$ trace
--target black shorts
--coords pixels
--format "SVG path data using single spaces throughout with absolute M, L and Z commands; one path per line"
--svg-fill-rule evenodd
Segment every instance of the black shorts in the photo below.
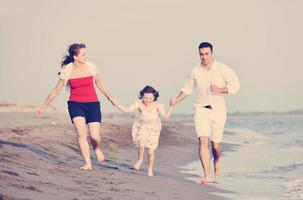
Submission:
M 86 123 L 97 122 L 101 122 L 102 117 L 101 112 L 100 102 L 82 102 L 68 101 L 68 108 L 69 114 L 72 122 L 73 124 L 73 118 L 81 116 L 85 118 L 86 119 Z

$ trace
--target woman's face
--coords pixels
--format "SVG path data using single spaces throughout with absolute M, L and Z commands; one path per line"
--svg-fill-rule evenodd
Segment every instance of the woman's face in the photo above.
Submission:
M 142 99 L 144 104 L 146 105 L 150 105 L 154 100 L 154 96 L 153 93 L 144 93 L 143 98 L 144 99 Z
M 77 55 L 76 57 L 75 55 L 75 61 L 76 61 L 83 64 L 84 63 L 85 63 L 87 59 L 87 55 L 86 48 L 83 48 L 79 49 L 79 51 Z

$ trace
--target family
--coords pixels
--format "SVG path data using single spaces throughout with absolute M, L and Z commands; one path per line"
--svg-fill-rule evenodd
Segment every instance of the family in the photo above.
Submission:
M 199 47 L 200 62 L 194 67 L 180 92 L 177 97 L 170 100 L 169 108 L 165 109 L 164 105 L 157 100 L 159 94 L 157 90 L 151 86 L 146 86 L 140 91 L 138 100 L 128 107 L 120 104 L 111 96 L 101 80 L 99 71 L 95 64 L 87 60 L 86 45 L 76 43 L 69 46 L 68 53 L 63 59 L 61 64 L 62 70 L 58 73 L 59 79 L 55 87 L 53 88 L 44 102 L 38 109 L 37 113 L 42 113 L 45 109 L 60 92 L 64 86 L 70 87 L 70 94 L 68 102 L 68 109 L 71 120 L 75 127 L 77 133 L 79 148 L 85 164 L 79 169 L 86 170 L 92 170 L 92 165 L 87 137 L 89 133 L 90 141 L 98 161 L 102 162 L 105 158 L 99 147 L 101 141 L 100 134 L 100 125 L 102 118 L 100 103 L 95 89 L 95 85 L 116 108 L 123 112 L 139 112 L 139 116 L 132 125 L 132 136 L 134 144 L 138 147 L 138 159 L 134 166 L 134 170 L 139 170 L 143 161 L 144 151 L 147 150 L 148 156 L 148 176 L 153 176 L 153 168 L 155 153 L 156 148 L 157 150 L 161 128 L 161 118 L 169 118 L 175 106 L 192 93 L 195 87 L 197 90 L 197 98 L 194 104 L 194 121 L 197 137 L 199 141 L 199 156 L 204 173 L 201 180 L 201 184 L 205 184 L 212 181 L 210 170 L 210 151 L 208 145 L 210 139 L 213 157 L 214 175 L 216 177 L 220 176 L 221 172 L 219 160 L 222 150 L 222 140 L 224 128 L 226 120 L 226 106 L 223 94 L 234 94 L 238 92 L 240 86 L 238 77 L 232 69 L 214 59 L 213 47 L 211 43 L 207 42 L 202 42 Z

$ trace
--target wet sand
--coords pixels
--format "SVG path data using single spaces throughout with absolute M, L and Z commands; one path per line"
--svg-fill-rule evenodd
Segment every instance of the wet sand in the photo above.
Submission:
M 192 120 L 177 118 L 163 121 L 163 128 L 160 138 L 159 147 L 156 152 L 155 167 L 155 177 L 147 177 L 147 154 L 140 172 L 132 169 L 137 157 L 137 150 L 131 144 L 131 126 L 133 121 L 132 117 L 127 117 L 112 115 L 106 115 L 103 120 L 101 131 L 101 148 L 107 159 L 100 166 L 92 151 L 93 171 L 83 171 L 78 168 L 84 164 L 79 151 L 76 134 L 74 128 L 66 114 L 47 113 L 39 116 L 30 112 L 0 112 L 0 199 L 100 199 L 105 200 L 128 199 L 137 200 L 165 199 L 218 200 L 225 199 L 213 194 L 228 192 L 217 188 L 212 185 L 202 185 L 186 180 L 184 174 L 180 173 L 178 167 L 198 159 L 197 140 L 192 126 L 185 125 Z

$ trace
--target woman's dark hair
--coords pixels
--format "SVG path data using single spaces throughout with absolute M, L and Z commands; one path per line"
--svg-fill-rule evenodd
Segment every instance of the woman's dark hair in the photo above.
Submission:
M 86 45 L 81 43 L 75 43 L 71 45 L 68 48 L 68 54 L 64 56 L 64 57 L 61 63 L 61 67 L 62 67 L 72 62 L 74 62 L 74 56 L 77 56 L 79 52 L 79 49 L 84 48 L 86 48 Z
M 140 99 L 142 99 L 145 93 L 152 93 L 154 96 L 154 101 L 157 101 L 157 99 L 159 96 L 159 92 L 154 89 L 154 88 L 150 86 L 146 86 L 140 91 L 139 98 Z

